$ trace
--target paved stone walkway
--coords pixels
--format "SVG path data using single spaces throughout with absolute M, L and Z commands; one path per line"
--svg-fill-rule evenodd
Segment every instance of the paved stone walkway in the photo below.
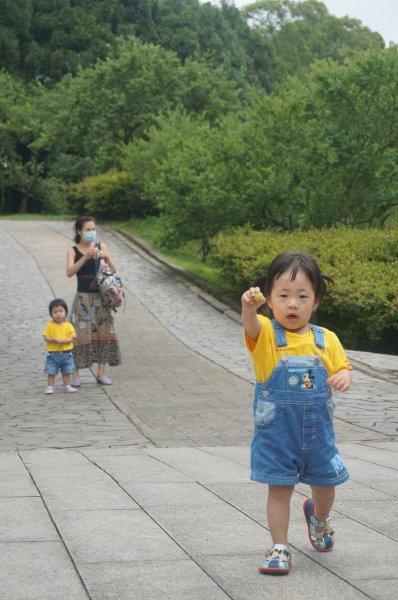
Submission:
M 138 248 L 116 236 L 103 232 L 127 288 L 127 309 L 116 316 L 124 364 L 109 371 L 115 383 L 106 389 L 97 385 L 90 371 L 83 371 L 83 387 L 71 397 L 59 391 L 51 398 L 43 394 L 46 382 L 42 370 L 45 352 L 40 332 L 48 319 L 47 306 L 53 295 L 64 297 L 70 306 L 76 282 L 65 277 L 65 258 L 72 234 L 70 223 L 0 221 L 0 245 L 5 278 L 15 284 L 1 291 L 0 371 L 2 375 L 0 405 L 0 597 L 9 600 L 147 600 L 258 599 L 278 593 L 294 599 L 316 600 L 321 594 L 334 598 L 387 600 L 395 598 L 398 580 L 396 574 L 398 495 L 396 358 L 350 352 L 352 358 L 361 362 L 361 368 L 384 369 L 381 380 L 356 370 L 353 391 L 337 397 L 336 427 L 339 443 L 351 473 L 350 481 L 339 488 L 332 517 L 337 531 L 336 549 L 327 557 L 313 551 L 308 542 L 300 504 L 309 490 L 300 484 L 293 495 L 290 541 L 293 551 L 293 572 L 285 579 L 266 578 L 256 572 L 260 555 L 269 541 L 264 512 L 265 488 L 249 481 L 248 459 L 252 425 L 251 407 L 252 377 L 240 325 L 199 298 L 190 287 L 174 280 L 171 271 L 146 258 Z

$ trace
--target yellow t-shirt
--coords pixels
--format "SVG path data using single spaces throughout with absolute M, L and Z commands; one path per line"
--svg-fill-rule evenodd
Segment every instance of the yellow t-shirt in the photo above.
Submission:
M 324 334 L 325 349 L 322 350 L 316 346 L 313 331 L 303 334 L 298 334 L 285 330 L 287 343 L 287 346 L 280 348 L 276 348 L 274 331 L 270 319 L 262 315 L 258 315 L 262 325 L 260 333 L 256 342 L 245 333 L 245 338 L 246 344 L 252 359 L 256 380 L 260 382 L 264 382 L 268 379 L 279 360 L 282 355 L 311 356 L 320 355 L 323 363 L 329 375 L 330 376 L 342 369 L 351 369 L 343 348 L 336 334 L 327 329 L 322 327 Z
M 42 335 L 48 337 L 52 337 L 58 339 L 64 339 L 68 338 L 75 337 L 75 330 L 73 325 L 69 322 L 65 322 L 61 324 L 52 321 L 47 323 L 43 331 Z M 59 344 L 52 342 L 46 342 L 46 350 L 50 352 L 57 351 L 65 351 L 73 349 L 73 341 L 66 344 Z

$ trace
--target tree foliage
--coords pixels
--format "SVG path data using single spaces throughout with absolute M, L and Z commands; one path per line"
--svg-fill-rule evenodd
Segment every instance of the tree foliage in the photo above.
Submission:
M 86 69 L 106 58 L 119 39 L 133 34 L 143 42 L 155 44 L 174 51 L 183 63 L 188 58 L 205 58 L 216 66 L 222 65 L 230 77 L 244 85 L 249 81 L 269 89 L 272 82 L 272 55 L 267 41 L 249 27 L 238 9 L 223 3 L 221 10 L 209 3 L 202 4 L 199 0 L 31 0 L 24 2 L 3 0 L 0 7 L 0 67 L 31 80 L 35 79 L 50 84 L 69 74 L 75 75 L 82 69 Z
M 382 226 L 398 205 L 398 132 L 397 113 L 398 91 L 398 47 L 392 47 L 387 50 L 368 51 L 340 64 L 326 62 L 315 65 L 305 79 L 291 79 L 287 85 L 271 96 L 254 93 L 251 105 L 224 118 L 214 127 L 191 117 L 167 118 L 148 132 L 148 140 L 138 146 L 133 144 L 127 154 L 131 160 L 124 163 L 124 168 L 139 172 L 140 189 L 143 196 L 153 201 L 165 219 L 165 237 L 169 243 L 177 244 L 197 234 L 205 247 L 216 231 L 238 224 L 251 223 L 256 230 L 272 226 L 282 231 L 339 225 L 351 226 Z M 139 156 L 145 156 L 150 172 L 143 167 L 138 168 Z
M 256 31 L 261 32 L 272 48 L 276 64 L 276 78 L 280 81 L 285 79 L 289 75 L 304 74 L 306 69 L 314 60 L 327 59 L 335 61 L 341 61 L 352 53 L 374 48 L 380 49 L 384 47 L 384 41 L 380 35 L 363 26 L 360 21 L 348 17 L 338 18 L 329 13 L 324 3 L 317 0 L 307 0 L 300 2 L 289 0 L 262 0 L 250 4 L 243 9 L 243 13 Z

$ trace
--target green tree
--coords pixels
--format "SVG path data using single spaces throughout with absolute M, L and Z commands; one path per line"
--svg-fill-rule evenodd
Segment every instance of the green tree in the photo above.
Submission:
M 188 61 L 183 67 L 174 53 L 152 45 L 143 44 L 132 37 L 120 42 L 111 56 L 94 67 L 81 72 L 75 77 L 65 77 L 47 95 L 42 109 L 43 133 L 33 147 L 45 150 L 49 158 L 48 169 L 51 175 L 67 181 L 75 181 L 111 168 L 118 168 L 123 149 L 133 139 L 145 136 L 158 115 L 172 111 L 178 105 L 184 106 L 189 112 L 204 113 L 210 121 L 215 122 L 222 114 L 238 104 L 238 97 L 233 86 L 222 72 L 211 71 L 206 65 Z
M 121 148 L 134 137 L 142 136 L 158 114 L 169 110 L 177 102 L 182 92 L 182 83 L 179 77 L 180 62 L 173 54 L 155 46 L 141 44 L 133 39 L 123 42 L 114 57 L 110 57 L 93 68 L 80 72 L 78 76 L 64 78 L 51 92 L 46 109 L 49 117 L 37 146 L 45 148 L 52 158 L 52 164 L 48 166 L 52 174 L 74 180 L 117 166 Z M 72 168 L 68 178 L 66 174 L 67 167 Z
M 168 118 L 159 119 L 157 126 L 151 130 L 149 142 L 139 141 L 130 145 L 126 150 L 124 165 L 139 181 L 142 195 L 154 202 L 160 213 L 162 221 L 161 240 L 165 246 L 176 247 L 191 239 L 200 240 L 202 259 L 205 260 L 210 250 L 210 238 L 220 230 L 242 221 L 242 213 L 245 209 L 237 192 L 236 177 L 240 177 L 236 158 L 240 151 L 236 137 L 227 119 L 222 128 L 212 127 L 202 118 L 194 118 L 178 111 Z M 235 177 L 227 177 L 234 170 Z M 230 165 L 230 169 L 225 169 L 226 162 Z
M 259 97 L 248 114 L 242 137 L 249 158 L 244 167 L 247 177 L 241 200 L 250 205 L 254 220 L 260 228 L 271 225 L 290 231 L 298 228 L 323 227 L 339 223 L 350 226 L 367 225 L 382 225 L 397 205 L 398 183 L 398 148 L 397 104 L 398 100 L 398 47 L 394 46 L 386 50 L 365 52 L 339 65 L 325 62 L 314 66 L 305 80 L 291 79 L 286 87 L 270 97 Z
M 335 61 L 341 61 L 353 52 L 374 48 L 384 48 L 384 41 L 380 35 L 363 26 L 359 20 L 346 17 L 338 18 L 330 14 L 325 5 L 317 0 L 306 0 L 302 2 L 297 2 L 290 0 L 262 0 L 248 5 L 243 9 L 243 13 L 256 30 L 261 32 L 269 42 L 275 55 L 277 79 L 282 82 L 289 75 L 305 74 L 307 68 L 313 61 L 326 58 Z
M 37 92 L 31 88 L 26 89 L 22 83 L 15 80 L 8 73 L 0 72 L 0 212 L 26 212 L 30 210 L 35 210 L 45 194 L 46 185 L 41 179 L 42 169 L 40 152 L 31 151 L 30 144 L 35 138 L 37 125 L 36 114 Z
M 28 50 L 29 40 L 30 14 L 30 2 L 16 2 L 13 0 L 3 0 L 0 4 L 0 68 L 6 69 L 10 72 L 18 72 L 23 64 Z

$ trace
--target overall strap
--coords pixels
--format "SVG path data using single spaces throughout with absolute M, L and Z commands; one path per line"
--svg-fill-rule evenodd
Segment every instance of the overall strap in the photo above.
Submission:
M 309 323 L 309 327 L 310 327 L 314 334 L 315 342 L 316 346 L 321 349 L 325 349 L 324 332 L 322 328 L 316 325 Z
M 275 319 L 271 319 L 272 324 L 275 336 L 275 341 L 276 347 L 282 347 L 287 346 L 287 341 L 286 337 L 285 330 Z M 314 335 L 315 343 L 317 347 L 323 350 L 325 348 L 324 335 L 323 329 L 321 327 L 309 323 L 309 327 L 310 327 Z
M 286 337 L 285 330 L 274 318 L 270 320 L 274 330 L 276 348 L 277 347 L 282 347 L 287 346 L 287 342 Z

